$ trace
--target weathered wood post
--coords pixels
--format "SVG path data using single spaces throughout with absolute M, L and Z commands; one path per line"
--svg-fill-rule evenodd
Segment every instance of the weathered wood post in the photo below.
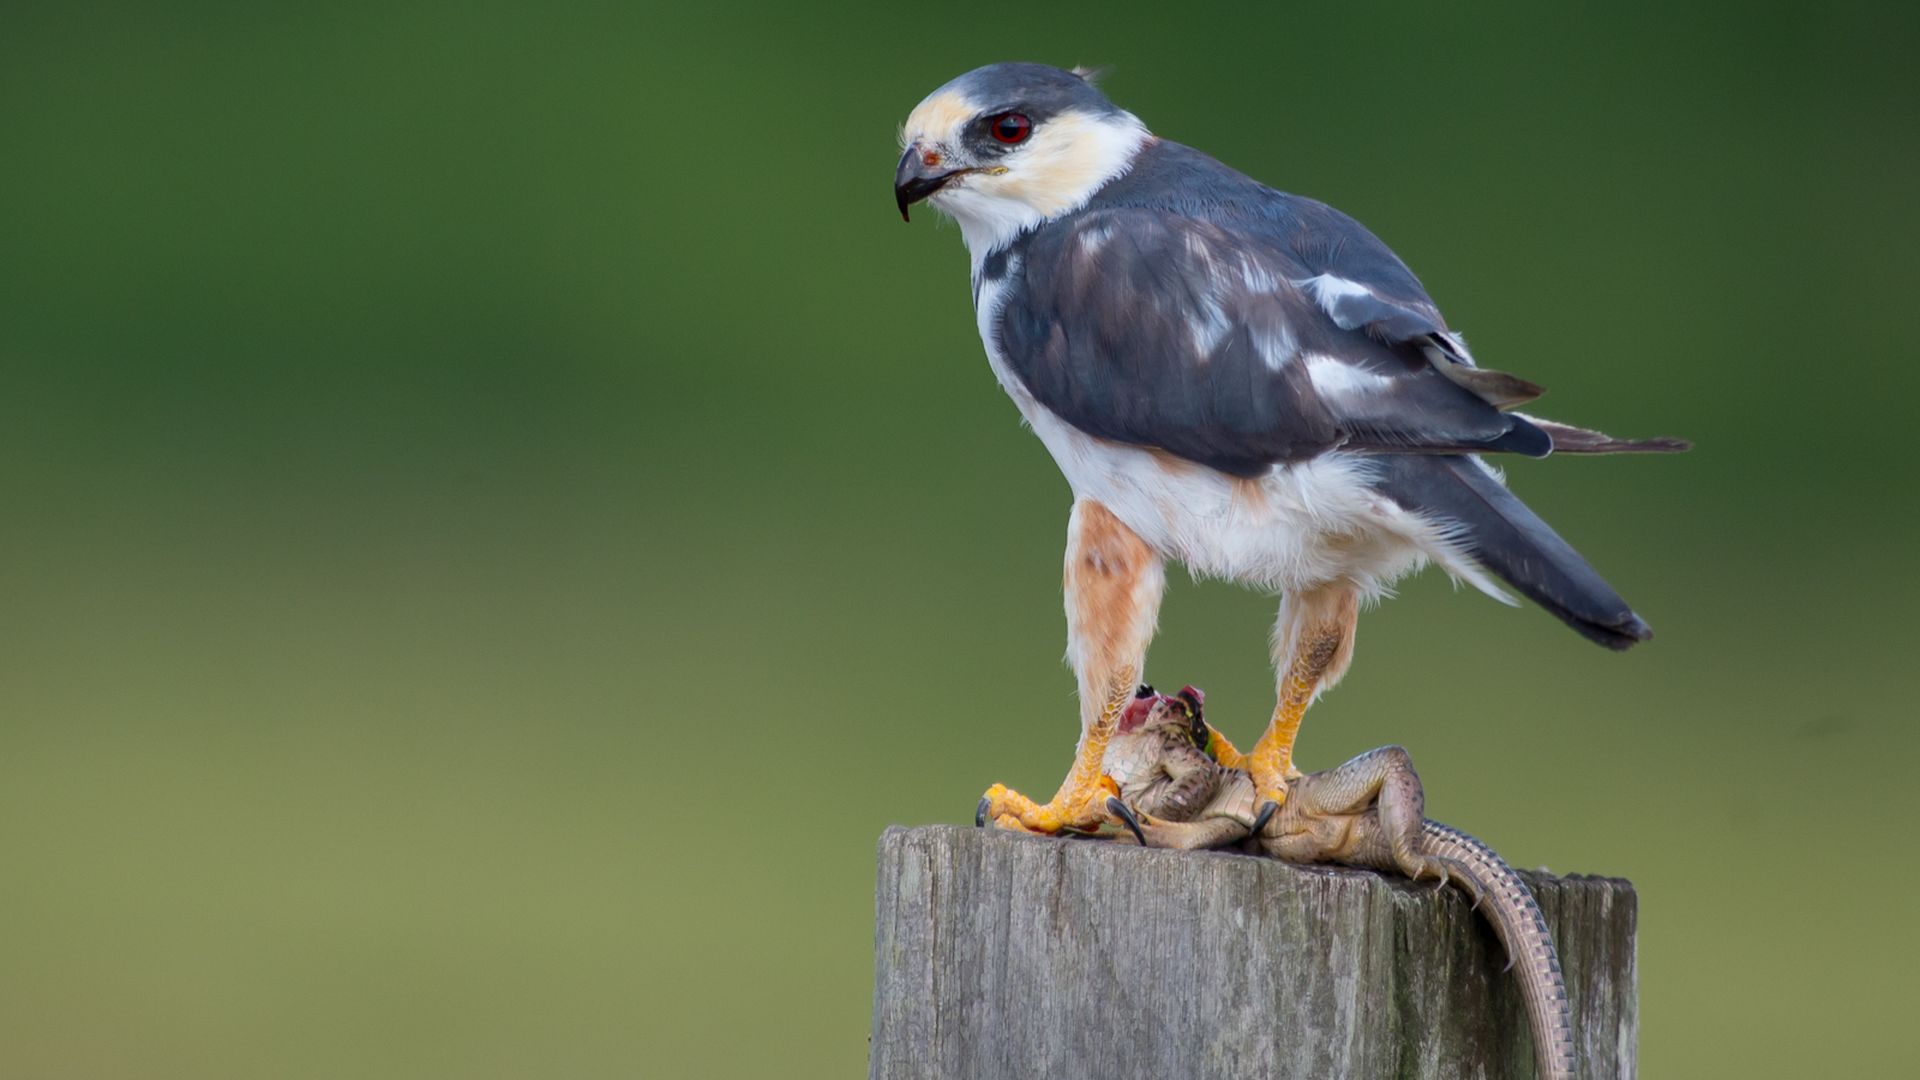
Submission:
M 1459 892 L 1358 871 L 1303 869 L 1260 858 L 1222 853 L 1179 853 L 940 826 L 887 830 L 880 840 L 870 1076 L 876 1080 L 1218 1078 L 1525 1078 L 1534 1075 L 1525 1014 L 1497 940 Z M 1634 1077 L 1637 1025 L 1635 953 L 1636 895 L 1624 880 L 1527 874 L 1563 958 L 1583 1077 Z

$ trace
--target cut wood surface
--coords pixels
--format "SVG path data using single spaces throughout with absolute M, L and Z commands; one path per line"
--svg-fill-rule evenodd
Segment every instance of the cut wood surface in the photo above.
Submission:
M 1185 853 L 950 826 L 888 829 L 880 839 L 870 1076 L 876 1080 L 1067 1078 L 1520 1078 L 1534 1076 L 1525 1012 L 1497 939 L 1460 892 L 1362 871 L 1295 867 L 1252 856 L 1213 852 Z M 1631 883 L 1618 879 L 1526 873 L 1559 948 L 1574 1016 L 1581 1077 L 1633 1078 L 1637 1031 L 1635 948 L 1637 901 Z

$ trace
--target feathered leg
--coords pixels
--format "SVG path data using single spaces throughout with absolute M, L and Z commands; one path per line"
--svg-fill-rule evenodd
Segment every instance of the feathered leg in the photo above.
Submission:
M 982 798 L 976 821 L 991 820 L 1002 827 L 1050 833 L 1066 828 L 1090 828 L 1110 821 L 1104 802 L 1113 792 L 1111 781 L 1103 782 L 1103 758 L 1119 717 L 1133 697 L 1155 627 L 1164 585 L 1163 560 L 1099 502 L 1076 501 L 1070 520 L 1064 577 L 1065 604 L 1068 623 L 1068 657 L 1077 677 L 1082 729 L 1073 767 L 1051 801 L 1041 805 L 997 783 Z
M 1304 713 L 1321 692 L 1335 684 L 1345 672 L 1351 660 L 1360 592 L 1350 583 L 1336 582 L 1284 596 L 1272 640 L 1277 680 L 1277 705 L 1268 727 L 1243 762 L 1255 781 L 1261 802 L 1284 802 L 1288 780 L 1301 774 L 1292 765 L 1292 750 Z

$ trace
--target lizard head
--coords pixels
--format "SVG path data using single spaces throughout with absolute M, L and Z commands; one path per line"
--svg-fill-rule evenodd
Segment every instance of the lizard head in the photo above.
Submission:
M 1156 692 L 1152 686 L 1142 684 L 1117 722 L 1117 734 L 1125 735 L 1140 732 L 1182 733 L 1198 748 L 1213 757 L 1212 730 L 1204 718 L 1204 692 L 1190 685 L 1183 687 L 1177 694 L 1169 695 Z
M 1134 823 L 1143 845 L 1168 846 L 1148 837 L 1168 822 L 1191 822 L 1210 805 L 1224 776 L 1215 747 L 1216 735 L 1204 718 L 1204 694 L 1191 685 L 1174 694 L 1163 694 L 1143 685 L 1125 710 L 1106 748 L 1103 763 L 1105 775 L 1116 787 L 1116 801 L 1127 809 L 1163 821 Z

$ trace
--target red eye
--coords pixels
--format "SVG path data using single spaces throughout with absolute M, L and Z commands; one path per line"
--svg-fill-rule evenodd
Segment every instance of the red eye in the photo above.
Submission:
M 1009 112 L 993 117 L 989 122 L 990 131 L 995 139 L 1006 144 L 1014 144 L 1024 141 L 1030 133 L 1032 125 L 1028 117 L 1022 114 Z

